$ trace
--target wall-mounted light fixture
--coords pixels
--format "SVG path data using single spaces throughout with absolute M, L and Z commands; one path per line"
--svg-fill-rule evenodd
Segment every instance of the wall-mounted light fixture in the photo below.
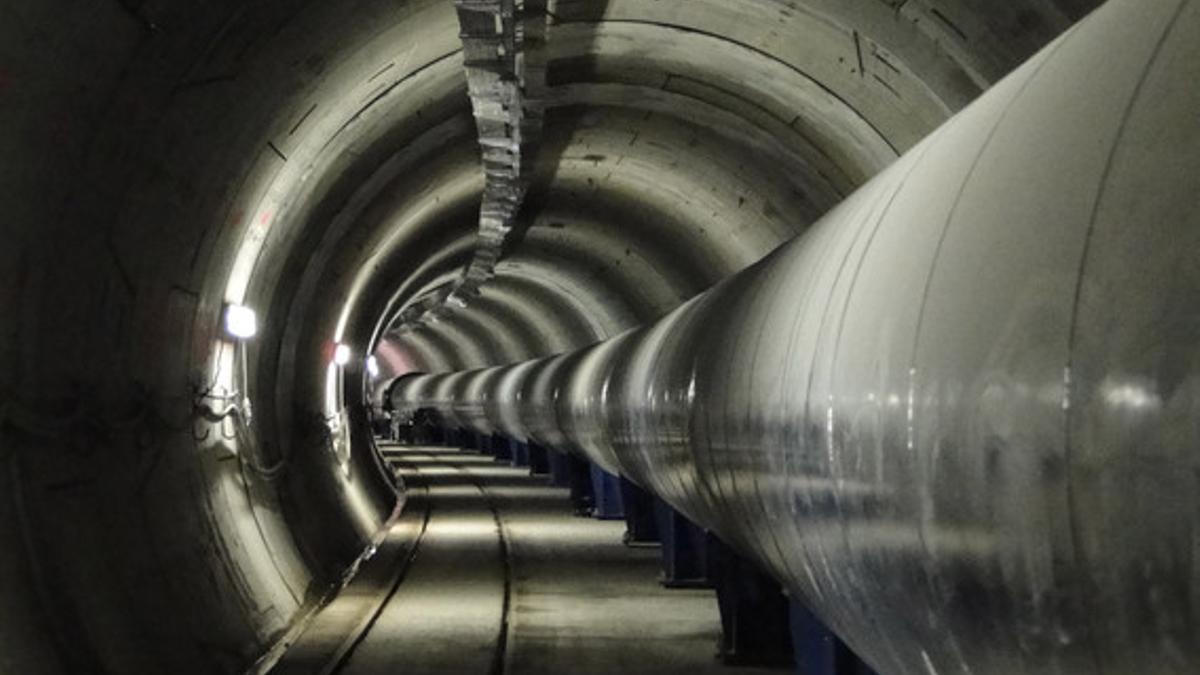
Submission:
M 334 362 L 340 366 L 345 366 L 351 360 L 352 352 L 349 346 L 339 343 L 334 347 Z
M 258 326 L 256 313 L 252 308 L 233 303 L 226 305 L 224 319 L 225 330 L 232 337 L 242 340 L 253 338 L 257 334 Z
M 380 373 L 380 369 L 377 357 L 371 354 L 366 360 L 366 368 L 369 375 L 373 378 L 377 378 Z

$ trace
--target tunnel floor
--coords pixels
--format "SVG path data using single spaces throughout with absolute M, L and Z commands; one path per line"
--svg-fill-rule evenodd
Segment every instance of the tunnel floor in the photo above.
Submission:
M 654 673 L 723 674 L 787 672 L 725 666 L 715 658 L 719 629 L 718 610 L 711 590 L 666 590 L 658 584 L 658 549 L 623 546 L 624 523 L 573 516 L 566 489 L 548 486 L 546 479 L 479 454 L 452 449 L 384 445 L 384 455 L 408 486 L 409 500 L 403 517 L 351 584 L 317 616 L 271 672 L 276 673 L 515 673 Z

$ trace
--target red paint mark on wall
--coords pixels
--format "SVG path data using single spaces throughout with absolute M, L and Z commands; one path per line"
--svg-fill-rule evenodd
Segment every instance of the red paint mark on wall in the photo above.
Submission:
M 396 375 L 401 375 L 411 372 L 419 372 L 419 369 L 412 358 L 399 343 L 389 338 L 383 338 L 376 347 L 376 356 L 380 359 L 385 370 Z
M 271 211 L 269 210 L 263 212 L 260 216 L 259 220 L 259 224 L 264 226 L 268 224 L 272 215 Z
M 334 362 L 335 353 L 337 348 L 337 343 L 331 340 L 324 343 L 322 351 L 322 357 L 325 362 L 330 363 Z

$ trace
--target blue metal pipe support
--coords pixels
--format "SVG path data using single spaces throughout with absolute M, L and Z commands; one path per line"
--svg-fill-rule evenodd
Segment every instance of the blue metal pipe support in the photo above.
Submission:
M 530 473 L 533 475 L 542 475 L 551 473 L 550 457 L 552 453 L 545 448 L 535 443 L 525 443 L 528 455 Z
M 709 575 L 707 536 L 705 532 L 660 499 L 655 499 L 654 509 L 657 522 L 657 530 L 661 540 L 661 556 L 662 574 L 659 580 L 665 588 L 712 588 L 712 582 Z
M 503 438 L 507 439 L 511 449 L 511 465 L 514 467 L 530 467 L 530 449 L 527 443 L 516 441 L 506 436 Z
M 508 437 L 503 435 L 492 433 L 487 436 L 488 442 L 491 449 L 491 453 L 495 456 L 496 460 L 507 462 L 514 466 L 518 466 L 515 460 L 514 450 L 515 442 Z
M 593 499 L 593 517 L 602 520 L 623 520 L 625 515 L 621 489 L 621 479 L 617 476 L 610 473 L 595 465 L 589 465 Z

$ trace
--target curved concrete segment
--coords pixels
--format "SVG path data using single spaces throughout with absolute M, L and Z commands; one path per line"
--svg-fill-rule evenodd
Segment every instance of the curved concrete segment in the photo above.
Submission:
M 649 326 L 592 347 L 514 367 L 418 377 L 392 393 L 397 403 L 435 407 L 453 423 L 489 433 L 494 428 L 586 457 L 641 484 L 765 564 L 881 673 L 1186 673 L 1200 670 L 1195 537 L 1200 406 L 1200 266 L 1200 89 L 1186 84 L 1200 78 L 1200 2 L 1116 0 L 1053 43 L 828 214 L 806 234 Z M 423 379 L 438 395 L 421 396 Z

